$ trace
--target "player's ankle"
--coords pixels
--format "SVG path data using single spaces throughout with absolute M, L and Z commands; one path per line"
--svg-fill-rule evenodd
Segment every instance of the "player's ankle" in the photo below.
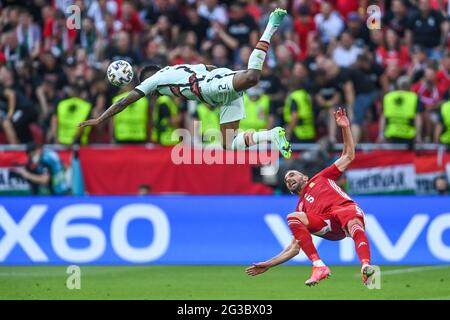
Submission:
M 315 260 L 313 262 L 313 266 L 316 267 L 324 267 L 326 266 L 322 260 L 320 259 Z

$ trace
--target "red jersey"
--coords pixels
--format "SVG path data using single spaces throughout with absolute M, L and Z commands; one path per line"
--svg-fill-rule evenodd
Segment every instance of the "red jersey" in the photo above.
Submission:
M 300 212 L 321 215 L 349 205 L 357 205 L 336 183 L 335 180 L 340 177 L 342 173 L 335 164 L 334 164 L 321 171 L 308 181 L 302 192 L 296 209 Z

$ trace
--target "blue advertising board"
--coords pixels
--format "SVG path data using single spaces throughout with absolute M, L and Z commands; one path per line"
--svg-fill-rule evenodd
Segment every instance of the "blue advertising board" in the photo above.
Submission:
M 134 197 L 0 197 L 0 264 L 7 265 L 36 264 L 246 264 L 265 260 L 280 252 L 291 240 L 291 234 L 285 219 L 286 215 L 294 210 L 297 200 L 295 196 L 158 196 Z M 365 212 L 367 232 L 371 243 L 373 264 L 450 264 L 450 197 L 428 196 L 366 196 L 354 198 Z M 327 264 L 353 264 L 358 263 L 352 239 L 334 242 L 314 237 L 318 252 Z M 289 263 L 309 263 L 302 253 Z

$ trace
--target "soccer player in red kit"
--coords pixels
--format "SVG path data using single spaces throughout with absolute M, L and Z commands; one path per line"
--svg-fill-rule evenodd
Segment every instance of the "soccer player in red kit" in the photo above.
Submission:
M 301 248 L 313 264 L 312 273 L 305 285 L 312 286 L 331 275 L 330 269 L 323 263 L 313 243 L 311 234 L 335 241 L 344 239 L 348 235 L 354 240 L 356 251 L 362 266 L 361 271 L 363 282 L 368 285 L 371 276 L 375 273 L 375 269 L 370 265 L 370 251 L 369 242 L 365 233 L 364 213 L 352 199 L 334 182 L 347 168 L 354 159 L 355 155 L 355 148 L 348 118 L 345 110 L 340 108 L 334 114 L 337 125 L 342 129 L 344 147 L 341 157 L 331 166 L 323 170 L 310 179 L 305 175 L 295 170 L 288 171 L 285 176 L 285 183 L 290 192 L 299 194 L 300 198 L 295 212 L 291 213 L 287 216 L 288 223 L 294 237 L 292 243 L 277 256 L 267 261 L 255 264 L 246 269 L 247 274 L 253 276 L 260 274 L 277 265 L 284 263 L 298 254 Z

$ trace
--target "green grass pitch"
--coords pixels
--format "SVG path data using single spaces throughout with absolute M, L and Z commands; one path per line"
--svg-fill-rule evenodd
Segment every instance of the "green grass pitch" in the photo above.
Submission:
M 249 277 L 244 272 L 244 266 L 153 266 L 81 266 L 81 289 L 68 290 L 66 286 L 66 266 L 0 266 L 0 299 L 144 299 L 159 300 L 172 299 L 176 300 L 215 299 L 223 300 L 232 299 L 286 299 L 290 300 L 321 299 L 450 299 L 450 265 L 426 266 L 381 266 L 381 290 L 370 290 L 364 287 L 360 278 L 358 266 L 331 266 L 332 277 L 323 281 L 315 287 L 305 287 L 304 282 L 310 274 L 310 266 L 281 266 L 256 277 Z

